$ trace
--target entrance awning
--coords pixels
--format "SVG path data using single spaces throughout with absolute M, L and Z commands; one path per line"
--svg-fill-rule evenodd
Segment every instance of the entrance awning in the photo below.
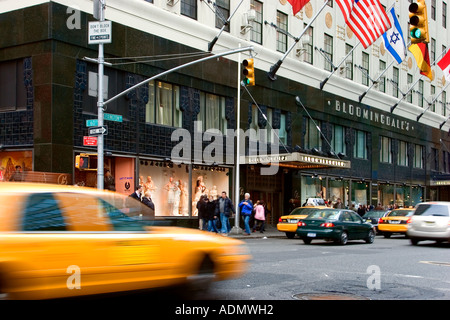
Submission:
M 338 159 L 295 152 L 292 153 L 265 155 L 260 155 L 240 156 L 240 164 L 249 164 L 277 165 L 283 167 L 297 169 L 307 169 L 330 168 L 351 169 L 351 161 Z

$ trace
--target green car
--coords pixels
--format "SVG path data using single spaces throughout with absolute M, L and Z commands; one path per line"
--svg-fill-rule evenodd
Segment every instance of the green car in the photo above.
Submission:
M 352 210 L 340 209 L 324 209 L 320 210 L 317 210 L 308 215 L 307 217 L 298 223 L 297 234 L 306 244 L 310 244 L 313 239 L 322 239 L 331 240 L 344 246 L 349 240 L 364 240 L 368 243 L 373 243 L 375 238 L 375 234 L 373 225 L 362 220 L 362 218 Z

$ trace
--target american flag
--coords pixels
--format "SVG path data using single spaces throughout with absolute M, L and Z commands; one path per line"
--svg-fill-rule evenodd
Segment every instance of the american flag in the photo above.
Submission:
M 391 28 L 390 21 L 384 9 L 378 0 L 336 0 L 336 1 L 344 16 L 346 23 L 362 43 L 365 49 L 369 46 Z

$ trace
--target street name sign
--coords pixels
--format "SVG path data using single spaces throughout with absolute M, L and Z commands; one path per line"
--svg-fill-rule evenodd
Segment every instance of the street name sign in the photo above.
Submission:
M 107 126 L 105 125 L 103 126 L 97 127 L 93 127 L 89 128 L 89 136 L 96 136 L 103 135 L 107 135 L 108 131 Z
M 122 122 L 123 118 L 122 115 L 113 114 L 105 113 L 104 114 L 104 120 L 119 122 Z
M 88 39 L 88 44 L 94 44 L 111 43 L 112 41 L 112 22 L 110 21 L 92 21 L 94 22 L 89 22 Z

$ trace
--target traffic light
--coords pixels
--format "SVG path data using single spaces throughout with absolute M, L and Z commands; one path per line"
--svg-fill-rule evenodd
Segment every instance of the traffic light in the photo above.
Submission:
M 255 86 L 255 79 L 254 66 L 254 62 L 253 58 L 249 59 L 246 59 L 242 62 L 244 67 L 243 71 L 244 77 L 244 84 L 247 86 Z
M 417 0 L 417 2 L 410 4 L 409 8 L 410 26 L 411 43 L 414 44 L 423 42 L 424 43 L 428 43 L 429 41 L 428 26 L 427 11 L 426 7 L 425 0 Z
M 92 154 L 81 153 L 81 154 L 76 156 L 75 159 L 75 167 L 80 170 L 92 171 L 96 171 L 97 169 L 97 154 Z

